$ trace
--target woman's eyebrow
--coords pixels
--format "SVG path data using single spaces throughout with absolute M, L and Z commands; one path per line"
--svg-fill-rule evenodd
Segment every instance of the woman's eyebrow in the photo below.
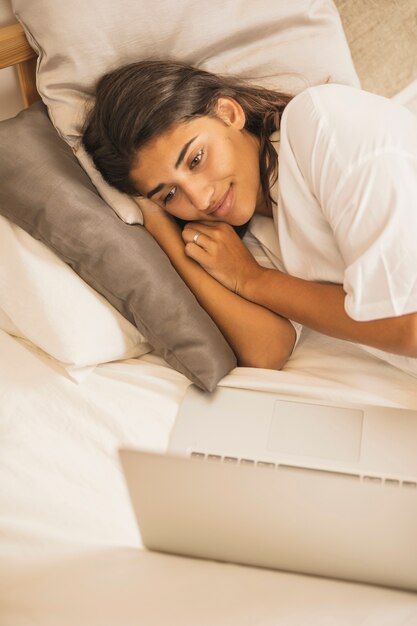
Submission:
M 145 195 L 149 200 L 153 195 L 161 190 L 165 185 L 165 183 L 159 183 L 158 185 Z
M 187 151 L 190 145 L 197 139 L 198 135 L 191 139 L 185 144 L 181 150 L 181 151 L 175 164 L 175 169 L 177 169 L 182 162 Z M 165 183 L 160 183 L 145 195 L 149 199 L 156 193 L 160 191 L 165 185 Z
M 175 164 L 175 169 L 177 169 L 183 160 L 186 153 L 188 149 L 191 144 L 198 136 L 195 136 L 184 145 Z

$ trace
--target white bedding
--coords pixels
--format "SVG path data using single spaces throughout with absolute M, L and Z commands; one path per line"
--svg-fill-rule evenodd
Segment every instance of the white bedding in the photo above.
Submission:
M 138 446 L 157 451 L 165 450 L 178 405 L 190 381 L 150 353 L 135 359 L 100 364 L 78 383 L 65 366 L 22 339 L 15 338 L 0 330 L 0 626 L 417 626 L 417 594 L 359 584 L 159 554 L 144 550 L 132 513 L 116 452 L 120 445 Z M 417 379 L 384 362 L 351 343 L 331 339 L 304 329 L 297 348 L 283 371 L 237 368 L 222 380 L 220 385 L 273 391 L 295 396 L 386 405 L 417 409 Z
M 178 405 L 190 381 L 151 354 L 130 360 L 99 365 L 82 383 L 76 383 L 58 363 L 24 342 L 0 331 L 0 624 L 4 626 L 129 625 L 205 625 L 314 626 L 318 625 L 417 626 L 417 595 L 375 587 L 152 553 L 143 550 L 115 452 L 121 444 L 164 451 Z M 220 385 L 278 391 L 297 396 L 417 408 L 417 379 L 375 358 L 357 346 L 304 330 L 296 351 L 282 372 L 238 367 L 222 380 Z

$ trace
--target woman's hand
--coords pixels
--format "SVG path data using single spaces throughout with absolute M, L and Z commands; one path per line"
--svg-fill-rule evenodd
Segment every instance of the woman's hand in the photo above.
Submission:
M 142 212 L 144 225 L 146 229 L 154 238 L 169 257 L 177 251 L 179 246 L 183 249 L 183 241 L 181 235 L 181 230 L 174 218 L 158 205 L 150 200 L 141 197 L 136 201 Z
M 176 224 L 175 220 L 162 208 L 153 201 L 143 197 L 138 198 L 133 198 L 141 210 L 143 216 L 144 226 L 146 229 L 153 233 L 154 230 L 157 229 L 158 224 L 170 224 L 168 223 Z
M 237 290 L 241 281 L 249 274 L 263 269 L 254 260 L 231 227 L 223 223 L 190 222 L 181 234 L 180 228 L 170 215 L 153 202 L 141 198 L 138 203 L 143 212 L 145 227 L 168 256 L 173 266 L 196 297 L 199 303 L 214 321 L 236 354 L 239 366 L 278 369 L 282 367 L 290 355 L 293 348 L 295 336 L 294 330 L 289 321 L 233 292 Z M 204 242 L 212 252 L 208 252 L 191 241 L 196 233 L 203 233 L 203 229 L 206 236 L 201 235 L 197 243 Z
M 243 294 L 244 286 L 249 279 L 253 280 L 262 270 L 234 230 L 232 226 L 223 222 L 190 222 L 185 227 L 182 233 L 186 255 L 194 260 L 214 278 L 224 286 L 235 293 L 241 295 Z

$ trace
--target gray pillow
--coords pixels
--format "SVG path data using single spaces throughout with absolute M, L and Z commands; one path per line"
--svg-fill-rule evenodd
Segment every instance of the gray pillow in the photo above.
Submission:
M 60 137 L 50 121 L 45 105 L 39 101 L 14 118 L 0 123 L 0 213 L 48 246 L 76 272 L 87 283 L 106 298 L 123 316 L 134 324 L 158 353 L 175 369 L 181 372 L 199 387 L 209 391 L 214 389 L 218 381 L 236 365 L 235 355 L 214 322 L 200 306 L 192 293 L 174 269 L 166 255 L 142 226 L 125 224 L 101 198 L 69 147 Z

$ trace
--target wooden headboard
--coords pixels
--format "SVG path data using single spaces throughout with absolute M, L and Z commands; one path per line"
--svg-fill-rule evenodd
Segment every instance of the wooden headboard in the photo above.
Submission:
M 36 64 L 37 56 L 35 52 L 28 43 L 23 29 L 21 25 L 17 23 L 6 27 L 0 28 L 0 69 L 16 65 L 21 93 L 25 107 L 40 99 L 36 86 Z

